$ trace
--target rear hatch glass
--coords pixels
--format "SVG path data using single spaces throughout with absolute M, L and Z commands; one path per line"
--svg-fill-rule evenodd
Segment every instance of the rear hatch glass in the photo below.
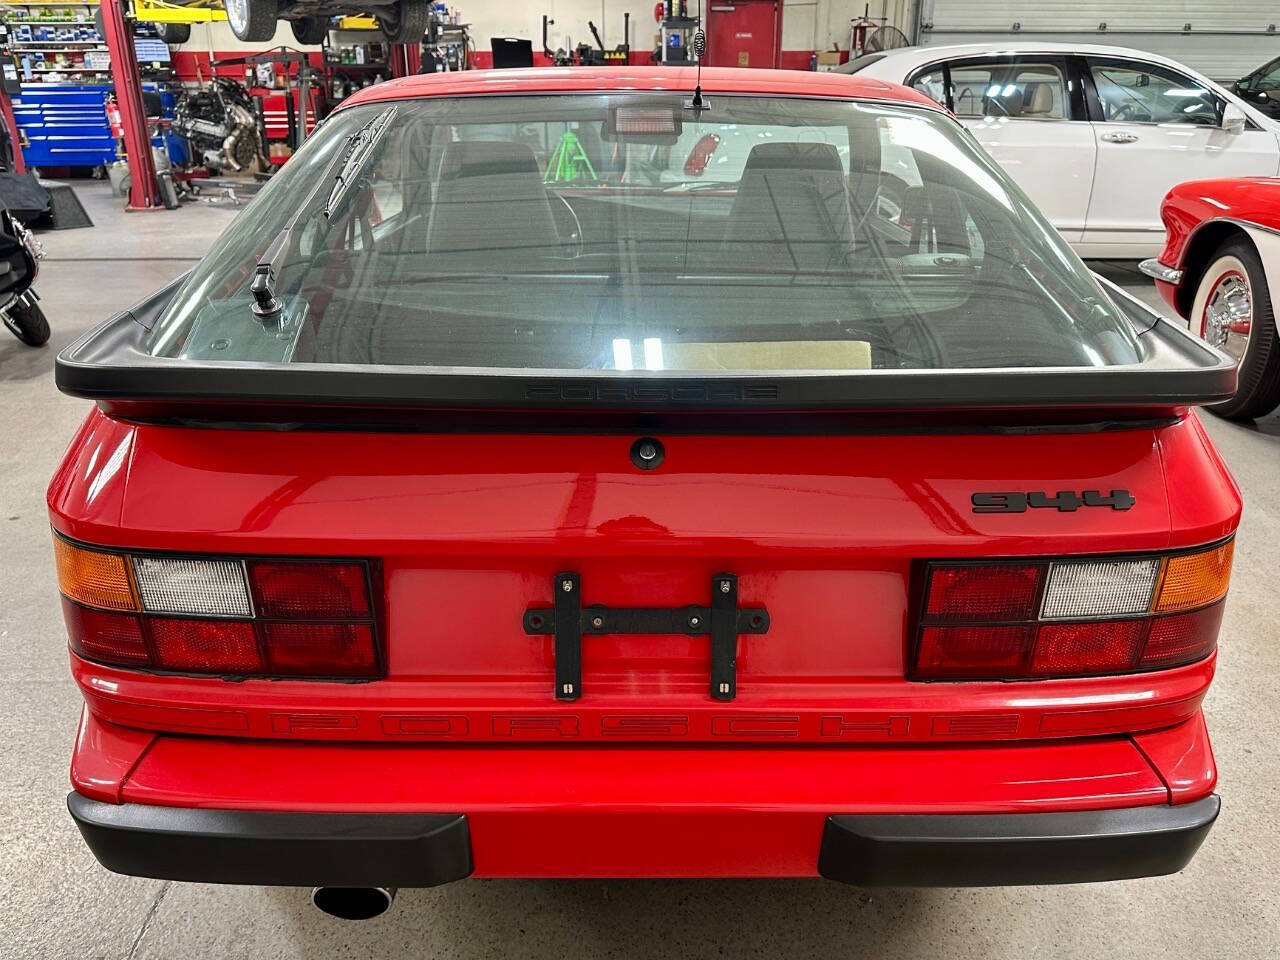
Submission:
M 727 372 L 1125 366 L 1143 359 L 1133 327 L 1054 231 L 952 120 L 934 111 L 894 104 L 716 95 L 705 113 L 685 110 L 681 96 L 601 94 L 443 98 L 369 104 L 339 111 L 217 242 L 152 329 L 144 347 L 151 356 L 208 361 L 385 365 L 506 370 Z M 278 315 L 255 314 L 250 282 L 263 259 L 270 262 Z

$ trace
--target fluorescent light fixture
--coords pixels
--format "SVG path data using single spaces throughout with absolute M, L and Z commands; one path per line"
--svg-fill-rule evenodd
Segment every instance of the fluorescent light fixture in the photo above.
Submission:
M 624 370 L 629 371 L 633 369 L 632 346 L 629 339 L 614 339 L 612 343 L 614 366 L 615 370 Z
M 664 365 L 661 338 L 644 338 L 643 345 L 645 368 L 651 370 L 664 370 Z

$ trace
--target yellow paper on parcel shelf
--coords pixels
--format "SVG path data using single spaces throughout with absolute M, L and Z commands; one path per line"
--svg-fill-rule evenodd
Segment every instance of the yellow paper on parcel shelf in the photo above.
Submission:
M 798 340 L 746 343 L 680 342 L 663 344 L 664 365 L 667 370 L 862 370 L 871 368 L 871 353 L 869 341 L 808 341 Z

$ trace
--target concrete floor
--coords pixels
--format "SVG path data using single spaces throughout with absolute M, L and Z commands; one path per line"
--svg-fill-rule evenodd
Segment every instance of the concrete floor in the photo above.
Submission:
M 98 867 L 66 814 L 67 764 L 81 702 L 68 674 L 43 496 L 48 479 L 88 404 L 57 393 L 52 376 L 54 354 L 91 325 L 147 293 L 198 257 L 235 211 L 202 206 L 147 214 L 123 214 L 102 184 L 83 183 L 80 194 L 98 228 L 43 235 L 49 255 L 37 284 L 54 327 L 51 348 L 32 351 L 0 331 L 0 538 L 7 575 L 0 582 L 0 839 L 0 958 L 86 958 L 555 957 L 686 957 L 1011 958 L 1280 957 L 1280 736 L 1280 721 L 1277 568 L 1280 555 L 1280 415 L 1249 426 L 1204 419 L 1246 495 L 1217 679 L 1206 704 L 1220 768 L 1224 812 L 1188 870 L 1175 877 L 1076 887 L 973 890 L 860 890 L 819 881 L 619 882 L 469 881 L 434 890 L 402 892 L 391 914 L 366 924 L 344 924 L 313 911 L 305 890 L 171 884 L 116 876 Z M 1108 270 L 1149 300 L 1151 286 L 1131 268 Z

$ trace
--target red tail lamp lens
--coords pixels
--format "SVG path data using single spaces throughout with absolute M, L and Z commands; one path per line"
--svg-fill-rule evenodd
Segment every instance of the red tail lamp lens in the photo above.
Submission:
M 162 669 L 221 674 L 246 674 L 262 672 L 254 628 L 251 623 L 239 621 L 210 621 L 187 619 L 151 618 L 149 623 L 158 666 Z
M 108 665 L 233 678 L 276 676 L 296 678 L 375 678 L 381 675 L 382 651 L 378 644 L 371 581 L 371 561 L 316 558 L 251 559 L 224 555 L 209 556 L 155 555 L 81 546 L 54 534 L 59 577 L 71 649 L 78 657 Z
M 87 608 L 64 598 L 62 602 L 64 617 L 68 631 L 70 647 L 79 657 L 104 663 L 131 666 L 144 666 L 148 664 L 149 656 L 137 616 Z
M 1027 620 L 1036 617 L 1035 608 L 1044 572 L 1044 565 L 1022 566 L 1003 564 L 964 564 L 932 567 L 926 609 L 927 616 L 954 620 Z
M 994 680 L 1093 676 L 1180 667 L 1207 657 L 1215 649 L 1231 562 L 1233 540 L 1211 546 L 1177 551 L 1169 555 L 1071 557 L 1030 560 L 966 562 L 954 561 L 932 562 L 925 566 L 924 603 L 917 625 L 915 658 L 907 672 L 913 679 Z
M 304 561 L 300 562 L 248 562 L 248 569 L 257 616 L 265 618 L 310 619 L 369 618 L 370 612 L 365 566 L 357 563 Z
M 283 675 L 337 676 L 375 676 L 378 671 L 372 630 L 368 625 L 346 624 L 266 623 L 262 625 L 267 673 Z
M 1166 668 L 1190 663 L 1208 656 L 1215 649 L 1225 606 L 1219 602 L 1211 606 L 1192 613 L 1157 618 L 1153 620 L 1140 663 L 1143 668 L 1150 669 Z
M 1034 628 L 1029 626 L 990 627 L 975 626 L 927 627 L 922 631 L 916 676 L 922 678 L 971 679 L 997 677 L 1023 672 L 1034 638 Z
M 1047 624 L 1040 627 L 1030 670 L 1034 675 L 1060 675 L 1123 672 L 1133 669 L 1146 629 L 1146 620 L 1125 620 L 1105 622 Z

